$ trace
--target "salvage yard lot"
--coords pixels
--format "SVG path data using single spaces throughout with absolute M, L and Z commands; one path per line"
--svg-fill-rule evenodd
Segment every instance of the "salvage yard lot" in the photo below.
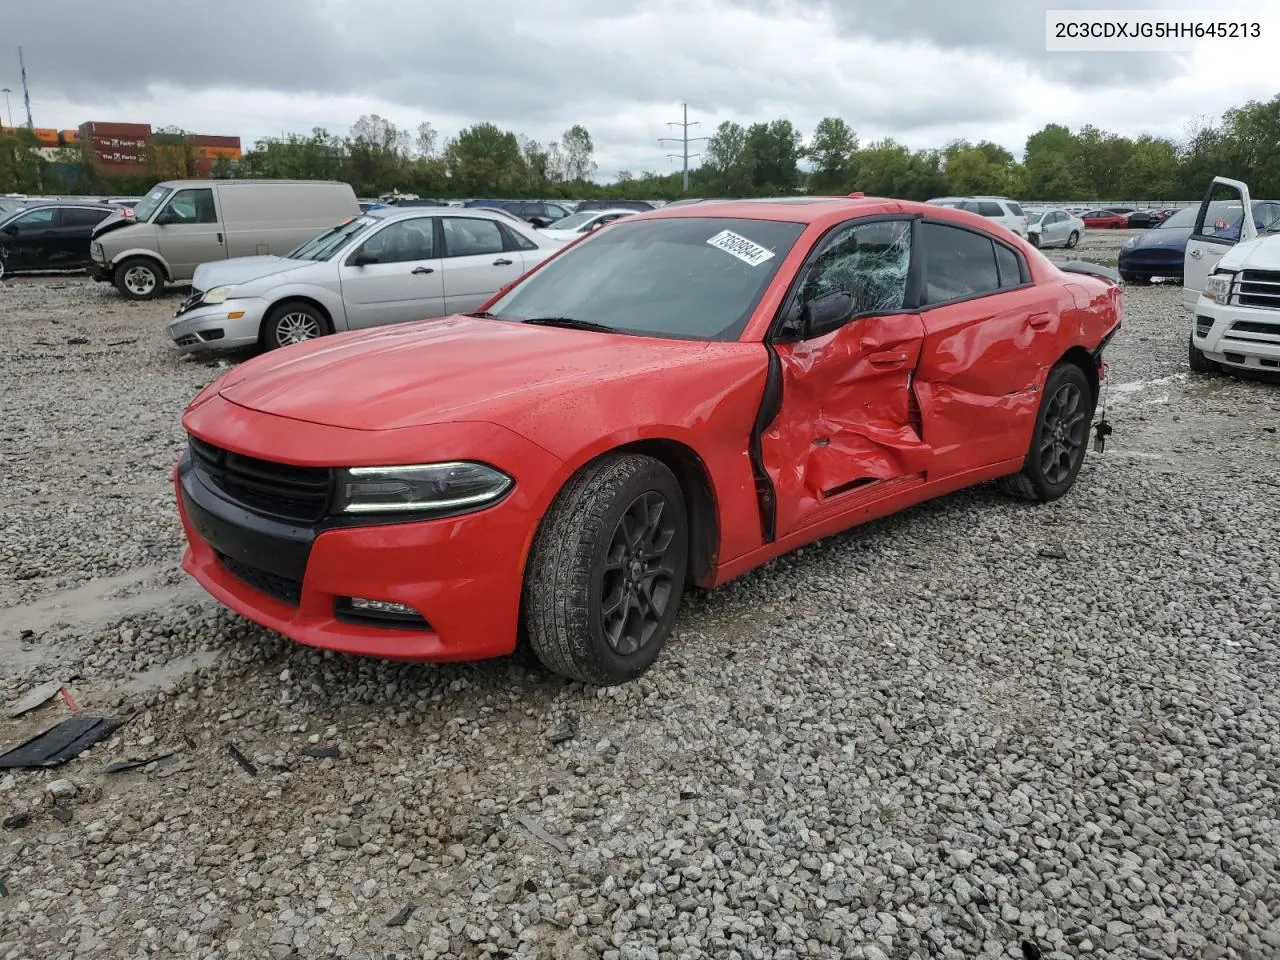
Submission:
M 163 330 L 181 294 L 136 304 L 82 278 L 44 277 L 0 285 L 0 516 L 0 706 L 50 678 L 67 681 L 82 711 L 132 720 L 104 742 L 57 770 L 0 775 L 0 866 L 0 958 L 96 956 L 307 957 L 1020 957 L 1025 939 L 1050 956 L 1269 958 L 1280 954 L 1280 789 L 1280 383 L 1187 375 L 1187 323 L 1174 285 L 1127 289 L 1125 326 L 1108 351 L 1112 437 L 1063 500 L 1037 508 L 981 486 L 817 544 L 692 601 L 658 664 L 635 684 L 587 690 L 513 659 L 460 666 L 403 665 L 324 654 L 291 644 L 217 606 L 177 570 L 182 540 L 168 475 L 183 446 L 179 412 L 220 366 L 176 357 Z M 60 698 L 20 718 L 0 720 L 4 749 L 68 715 Z M 1112 262 L 1128 232 L 1106 232 L 1051 256 Z M 144 769 L 105 776 L 106 764 L 174 752 L 172 759 Z M 47 787 L 68 779 L 76 794 L 55 800 Z

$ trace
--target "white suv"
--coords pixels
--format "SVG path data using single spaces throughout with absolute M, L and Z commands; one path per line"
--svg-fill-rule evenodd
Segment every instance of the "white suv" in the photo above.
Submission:
M 996 221 L 1018 235 L 1025 238 L 1028 231 L 1028 219 L 1018 203 L 1007 198 L 983 196 L 984 197 L 945 197 L 928 200 L 929 204 L 953 207 L 977 214 Z

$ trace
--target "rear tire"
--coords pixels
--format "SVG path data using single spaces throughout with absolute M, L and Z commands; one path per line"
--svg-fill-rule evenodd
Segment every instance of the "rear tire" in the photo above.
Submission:
M 531 648 L 547 669 L 574 680 L 604 686 L 638 678 L 652 665 L 673 628 L 684 589 L 688 560 L 688 520 L 682 491 L 674 475 L 664 464 L 645 455 L 622 453 L 605 456 L 581 469 L 561 490 L 541 524 L 529 558 L 522 601 L 523 619 Z
M 116 268 L 114 282 L 120 293 L 128 299 L 140 301 L 154 299 L 163 292 L 165 284 L 165 273 L 160 264 L 149 258 L 140 256 L 127 259 Z
M 1072 231 L 1069 236 L 1065 246 L 1069 249 L 1073 248 L 1079 243 L 1080 235 L 1078 231 Z
M 1043 503 L 1051 502 L 1065 495 L 1072 487 L 1084 460 L 1088 436 L 1096 401 L 1091 384 L 1083 369 L 1071 363 L 1061 363 L 1051 371 L 1043 390 L 1030 447 L 1021 472 L 1002 479 L 1001 484 L 1006 492 L 1021 498 Z
M 274 307 L 264 320 L 260 336 L 264 349 L 272 350 L 298 343 L 306 342 L 331 333 L 332 329 L 327 317 L 312 305 L 300 302 L 287 302 Z
M 1220 372 L 1221 368 L 1218 363 L 1210 359 L 1200 350 L 1195 347 L 1193 337 L 1188 338 L 1188 360 L 1190 371 L 1201 374 L 1208 374 Z

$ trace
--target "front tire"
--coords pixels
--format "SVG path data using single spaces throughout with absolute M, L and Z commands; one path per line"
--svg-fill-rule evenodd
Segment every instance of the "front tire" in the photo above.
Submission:
M 320 311 L 310 304 L 298 302 L 286 302 L 272 309 L 264 321 L 261 336 L 263 347 L 268 351 L 315 339 L 331 332 L 328 318 Z
M 1074 364 L 1064 362 L 1052 370 L 1044 387 L 1033 433 L 1031 445 L 1020 473 L 1003 479 L 1002 485 L 1007 492 L 1018 497 L 1043 503 L 1058 499 L 1070 490 L 1083 463 L 1095 402 L 1092 385 L 1083 370 Z
M 1039 248 L 1041 244 L 1040 241 L 1040 237 L 1039 233 L 1032 232 L 1027 234 L 1027 238 L 1033 247 Z
M 165 283 L 164 270 L 157 262 L 146 257 L 134 257 L 126 260 L 117 267 L 114 279 L 115 285 L 122 295 L 128 299 L 140 301 L 154 299 L 163 291 Z
M 1194 338 L 1188 337 L 1188 360 L 1190 371 L 1201 374 L 1208 374 L 1220 372 L 1221 368 L 1218 363 L 1208 358 L 1203 352 L 1194 346 Z
M 1078 244 L 1080 237 L 1079 231 L 1072 231 L 1069 236 L 1065 246 L 1068 248 L 1073 248 Z
M 661 462 L 643 455 L 623 453 L 604 456 L 583 468 L 561 491 L 543 521 L 534 542 L 527 568 L 522 606 L 529 644 L 540 661 L 551 671 L 574 680 L 605 687 L 637 678 L 652 665 L 672 630 L 683 593 L 688 561 L 688 522 L 683 493 L 673 473 Z

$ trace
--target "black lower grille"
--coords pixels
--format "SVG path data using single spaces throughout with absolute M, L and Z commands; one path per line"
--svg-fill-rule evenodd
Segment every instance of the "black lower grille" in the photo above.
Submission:
M 1238 331 L 1243 332 L 1280 336 L 1280 323 L 1275 324 L 1263 323 L 1248 321 L 1240 321 L 1233 324 L 1231 330 L 1234 332 Z
M 194 334 L 188 334 L 182 336 L 175 340 L 175 344 L 178 346 L 187 346 L 194 345 L 200 342 L 199 338 Z
M 201 479 L 247 509 L 268 516 L 306 523 L 314 523 L 324 516 L 331 488 L 331 472 L 328 468 L 302 467 L 257 459 L 232 452 L 191 437 L 189 441 L 193 465 Z
M 302 587 L 301 582 L 266 571 L 234 559 L 220 552 L 215 552 L 217 559 L 229 573 L 252 588 L 273 598 L 294 607 L 300 604 Z

